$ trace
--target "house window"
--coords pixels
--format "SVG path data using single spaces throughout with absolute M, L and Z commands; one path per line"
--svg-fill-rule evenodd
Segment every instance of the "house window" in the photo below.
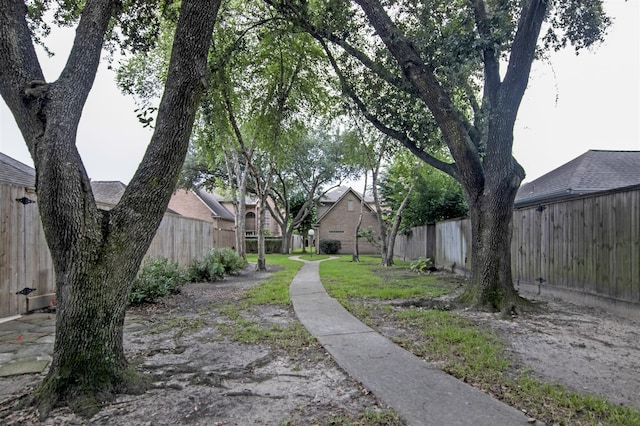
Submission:
M 268 210 L 265 210 L 264 213 L 264 220 L 265 228 L 268 229 L 270 228 L 270 214 Z
M 354 203 L 352 199 L 348 200 L 348 208 L 347 206 L 348 211 L 354 211 Z
M 245 226 L 246 234 L 247 236 L 251 236 L 255 235 L 256 229 L 256 216 L 254 212 L 247 212 L 245 218 Z

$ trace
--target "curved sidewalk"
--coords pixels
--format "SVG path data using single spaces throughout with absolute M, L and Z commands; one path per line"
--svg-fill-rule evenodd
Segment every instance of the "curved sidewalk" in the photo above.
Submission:
M 452 377 L 393 343 L 356 319 L 334 299 L 327 294 L 319 278 L 319 261 L 306 261 L 292 257 L 305 263 L 291 282 L 290 294 L 296 314 L 301 322 L 318 340 L 344 370 L 391 407 L 411 425 L 478 425 L 505 426 L 530 424 L 523 413 Z

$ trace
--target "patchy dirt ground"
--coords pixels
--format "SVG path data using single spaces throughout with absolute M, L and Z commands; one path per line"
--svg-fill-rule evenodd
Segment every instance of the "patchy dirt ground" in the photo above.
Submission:
M 235 342 L 224 336 L 220 329 L 228 319 L 212 307 L 224 303 L 235 304 L 245 290 L 263 280 L 268 275 L 249 268 L 240 274 L 212 284 L 190 284 L 184 287 L 182 293 L 171 297 L 158 304 L 129 310 L 125 327 L 125 346 L 128 358 L 138 364 L 138 369 L 153 375 L 153 388 L 143 395 L 122 395 L 89 420 L 79 418 L 66 408 L 54 410 L 46 421 L 39 423 L 34 409 L 14 409 L 21 398 L 0 402 L 0 424 L 7 425 L 74 425 L 85 424 L 108 425 L 269 425 L 326 423 L 333 419 L 359 419 L 364 413 L 382 410 L 376 398 L 341 371 L 319 344 L 312 344 L 293 355 L 263 344 L 244 344 Z M 266 307 L 250 315 L 264 324 L 292 324 L 297 321 L 292 309 Z M 34 375 L 26 380 L 24 375 L 8 379 L 17 385 L 15 396 L 28 395 L 42 376 Z
M 0 401 L 0 423 L 5 425 L 112 424 L 141 425 L 250 425 L 360 424 L 366 412 L 380 412 L 379 418 L 393 419 L 378 401 L 358 383 L 347 377 L 319 345 L 311 344 L 294 354 L 262 344 L 243 344 L 232 341 L 219 332 L 227 320 L 213 306 L 236 303 L 244 291 L 264 279 L 268 275 L 248 269 L 241 274 L 213 284 L 189 284 L 182 292 L 156 305 L 129 311 L 125 332 L 125 345 L 129 358 L 154 377 L 154 388 L 143 395 L 123 395 L 105 407 L 89 421 L 78 417 L 65 408 L 55 410 L 47 420 L 39 422 L 33 409 L 17 409 L 17 403 L 32 391 L 41 375 L 10 377 L 4 385 L 15 386 L 14 397 Z M 472 320 L 495 330 L 509 342 L 509 351 L 517 362 L 526 364 L 535 373 L 548 380 L 561 383 L 578 391 L 602 395 L 614 402 L 640 408 L 640 324 L 610 315 L 595 309 L 580 307 L 555 300 L 535 297 L 544 309 L 543 313 L 506 320 L 489 313 L 460 311 Z M 268 306 L 251 313 L 251 318 L 266 324 L 288 325 L 297 322 L 292 309 Z M 383 333 L 394 336 L 398 331 L 383 329 Z M 399 424 L 396 418 L 388 424 Z
M 542 308 L 542 312 L 534 315 L 516 316 L 510 320 L 501 319 L 499 315 L 481 312 L 463 311 L 463 315 L 478 323 L 495 330 L 508 345 L 508 350 L 519 364 L 524 364 L 540 377 L 548 381 L 562 384 L 568 388 L 583 393 L 603 396 L 611 402 L 640 410 L 640 323 L 610 314 L 601 309 L 579 306 L 550 297 L 525 293 L 525 297 L 536 302 Z

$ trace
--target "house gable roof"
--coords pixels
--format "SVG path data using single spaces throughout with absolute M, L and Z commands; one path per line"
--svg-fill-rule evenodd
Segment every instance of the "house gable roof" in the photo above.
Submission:
M 216 197 L 216 195 L 203 189 L 199 189 L 195 191 L 195 192 L 198 197 L 211 211 L 214 217 L 218 217 L 222 219 L 234 221 L 234 215 L 225 207 L 220 203 Z
M 317 222 L 321 222 L 324 217 L 326 217 L 333 208 L 339 204 L 339 202 L 349 194 L 353 194 L 361 203 L 362 201 L 362 195 L 350 187 L 341 186 L 333 190 L 328 192 L 321 200 L 321 202 L 327 202 L 331 204 L 327 210 L 319 217 L 317 218 Z M 375 213 L 374 209 L 372 209 L 368 202 L 365 201 L 364 205 L 370 212 Z
M 210 190 L 212 191 L 207 191 L 210 195 L 214 197 L 217 202 L 222 203 L 233 203 L 234 201 L 232 197 L 227 190 L 221 193 L 214 190 Z M 258 199 L 250 196 L 251 195 L 245 195 L 245 206 L 253 206 L 257 205 Z
M 334 203 L 343 197 L 346 192 L 351 191 L 355 194 L 361 199 L 362 198 L 362 194 L 355 190 L 351 187 L 343 186 L 339 186 L 327 192 L 320 200 L 321 203 Z M 375 202 L 371 196 L 367 196 L 365 200 L 366 203 L 370 203 Z
M 0 152 L 0 183 L 4 183 L 29 187 L 35 187 L 35 170 L 31 167 L 16 160 Z
M 92 190 L 96 203 L 111 208 L 118 204 L 125 191 L 127 186 L 123 183 L 119 181 L 91 181 Z M 178 215 L 180 214 L 171 209 L 167 208 L 165 212 Z
M 515 199 L 515 206 L 519 206 L 562 198 L 575 195 L 607 190 L 640 184 L 640 151 L 620 151 L 590 150 L 580 156 L 533 181 L 522 185 Z
M 126 189 L 126 185 L 124 183 L 117 181 L 92 181 L 91 185 L 94 197 L 97 203 L 114 206 L 119 202 Z

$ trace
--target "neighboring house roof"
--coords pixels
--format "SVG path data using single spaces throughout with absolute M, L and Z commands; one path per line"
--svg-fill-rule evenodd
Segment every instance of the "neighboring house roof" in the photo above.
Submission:
M 607 190 L 640 184 L 640 151 L 621 151 L 589 150 L 584 154 L 531 182 L 523 185 L 519 190 L 515 200 L 515 207 L 547 201 L 594 192 Z
M 334 203 L 343 197 L 346 192 L 351 191 L 355 194 L 361 199 L 362 198 L 362 194 L 350 187 L 344 186 L 340 186 L 327 192 L 320 200 L 321 203 Z M 367 203 L 371 203 L 375 201 L 371 196 L 367 195 L 365 201 Z
M 211 211 L 214 217 L 218 217 L 222 219 L 230 220 L 234 221 L 234 215 L 225 207 L 220 203 L 216 197 L 216 194 L 207 191 L 203 189 L 199 189 L 195 191 L 195 192 L 198 197 Z
M 0 182 L 3 183 L 18 185 L 28 187 L 35 187 L 35 170 L 31 167 L 24 164 L 0 152 Z
M 91 185 L 94 196 L 97 203 L 101 203 L 106 205 L 115 206 L 123 195 L 126 188 L 126 185 L 118 181 L 92 181 Z
M 0 152 L 0 183 L 5 183 L 30 187 L 35 187 L 35 169 L 16 160 Z M 124 183 L 117 181 L 91 181 L 92 189 L 96 203 L 112 207 L 116 205 L 124 193 L 126 186 Z M 166 212 L 177 214 L 177 213 L 168 208 Z
M 356 196 L 356 197 L 361 203 L 362 199 L 362 195 L 356 191 L 349 187 L 342 186 L 328 192 L 320 201 L 320 203 L 325 203 L 331 205 L 325 211 L 321 213 L 317 220 L 318 223 L 322 221 L 323 218 L 327 216 L 332 209 L 345 197 L 350 193 Z M 371 207 L 369 203 L 365 201 L 364 205 L 371 213 L 376 211 Z M 336 199 L 336 194 L 338 196 Z
M 96 203 L 104 206 L 113 207 L 119 202 L 124 193 L 127 186 L 123 183 L 119 181 L 91 181 L 91 185 Z M 169 208 L 166 208 L 166 213 L 180 214 Z
M 210 191 L 206 191 L 210 194 L 220 203 L 233 203 L 234 201 L 228 191 L 224 191 L 224 193 L 220 193 L 214 190 Z M 246 194 L 245 199 L 245 205 L 249 206 L 253 206 L 257 204 L 258 200 Z

